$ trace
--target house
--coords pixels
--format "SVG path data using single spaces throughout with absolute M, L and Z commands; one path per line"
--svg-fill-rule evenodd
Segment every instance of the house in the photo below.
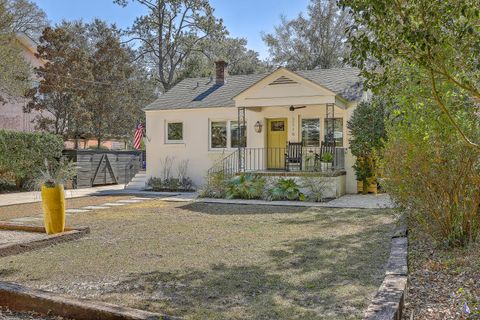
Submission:
M 24 112 L 24 108 L 29 101 L 21 96 L 14 100 L 5 104 L 0 104 L 0 129 L 4 129 L 18 131 L 28 131 L 26 132 L 34 131 L 35 127 L 32 122 L 39 113 L 35 111 L 28 113 Z M 32 72 L 35 67 L 42 66 L 45 62 L 35 56 L 37 44 L 25 34 L 17 34 L 16 39 L 21 49 L 22 56 L 32 67 Z
M 144 109 L 146 113 L 146 123 L 147 177 L 162 177 L 167 155 L 174 162 L 171 171 L 175 171 L 175 164 L 183 160 L 189 160 L 188 175 L 197 186 L 202 185 L 209 170 L 224 170 L 228 175 L 243 172 L 254 172 L 268 176 L 277 175 L 299 176 L 323 175 L 332 180 L 334 196 L 357 192 L 356 180 L 353 168 L 354 158 L 349 151 L 349 136 L 346 125 L 359 101 L 367 97 L 362 87 L 358 68 L 323 69 L 293 72 L 281 67 L 270 73 L 228 76 L 225 61 L 217 61 L 215 78 L 192 78 L 183 80 Z M 331 155 L 330 159 L 323 157 L 327 152 Z

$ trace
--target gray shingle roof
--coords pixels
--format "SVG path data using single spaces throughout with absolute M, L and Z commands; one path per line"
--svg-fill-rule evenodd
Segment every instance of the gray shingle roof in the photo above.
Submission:
M 166 110 L 221 107 L 234 107 L 234 97 L 271 73 L 228 76 L 226 84 L 220 86 L 216 84 L 214 79 L 208 78 L 190 78 L 182 80 L 169 91 L 161 96 L 154 102 L 144 108 L 144 110 Z M 333 69 L 319 69 L 303 71 L 296 71 L 295 73 L 328 89 L 334 92 L 338 95 L 349 101 L 353 101 L 357 100 L 361 97 L 362 89 L 361 79 L 357 68 L 335 68 Z

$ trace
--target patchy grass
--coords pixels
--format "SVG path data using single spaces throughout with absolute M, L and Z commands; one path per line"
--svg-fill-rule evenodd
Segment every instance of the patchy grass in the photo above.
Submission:
M 17 256 L 0 259 L 0 277 L 27 285 L 77 296 L 93 298 L 137 308 L 180 316 L 190 319 L 360 319 L 371 298 L 375 293 L 383 278 L 384 268 L 389 251 L 390 237 L 396 223 L 393 211 L 385 209 L 365 210 L 239 205 L 167 203 L 158 199 L 128 206 L 72 216 L 70 222 L 74 225 L 89 225 L 92 234 L 76 242 L 67 243 Z
M 427 320 L 462 319 L 480 319 L 480 244 L 475 244 L 467 248 L 461 248 L 449 249 L 442 247 L 435 243 L 422 232 L 419 227 L 412 224 L 409 228 L 409 268 L 410 278 L 404 319 L 411 319 L 412 313 L 414 319 Z M 468 315 L 464 313 L 463 307 L 466 302 L 472 312 Z
M 32 216 L 42 213 L 42 205 L 41 200 L 39 197 L 38 202 L 14 205 L 4 206 L 0 206 L 0 221 L 5 221 L 11 219 Z M 79 208 L 84 206 L 95 205 L 99 205 L 103 203 L 112 202 L 123 199 L 128 199 L 133 197 L 131 196 L 89 196 L 85 197 L 71 198 L 66 199 L 66 208 Z M 70 192 L 67 189 L 66 192 Z

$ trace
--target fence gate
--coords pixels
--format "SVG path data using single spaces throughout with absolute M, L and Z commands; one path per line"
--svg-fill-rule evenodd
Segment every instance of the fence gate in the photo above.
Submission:
M 113 184 L 117 184 L 118 182 L 114 172 L 110 161 L 109 160 L 108 154 L 105 153 L 101 155 L 97 165 L 94 161 L 91 166 L 96 166 L 91 182 L 92 186 L 100 185 Z
M 125 151 L 103 150 L 64 150 L 63 154 L 70 161 L 74 161 L 78 169 L 76 178 L 74 180 L 74 187 L 81 188 L 103 185 L 114 184 L 123 184 L 128 183 L 133 176 L 142 168 L 142 163 L 144 158 L 141 151 Z

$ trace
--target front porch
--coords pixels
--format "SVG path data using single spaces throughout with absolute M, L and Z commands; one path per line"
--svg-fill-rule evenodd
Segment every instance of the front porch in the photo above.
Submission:
M 345 174 L 345 148 L 323 147 L 301 147 L 299 152 L 295 156 L 295 162 L 292 162 L 288 147 L 282 148 L 240 148 L 223 159 L 216 170 L 222 170 L 226 177 L 230 177 L 240 173 L 254 173 L 274 175 L 297 176 L 305 175 L 332 176 Z M 332 158 L 328 161 L 324 161 L 328 153 Z
M 351 165 L 351 155 L 347 153 L 348 139 L 346 124 L 351 115 L 354 105 L 335 92 L 285 69 L 280 69 L 242 92 L 233 98 L 237 109 L 237 118 L 227 135 L 227 139 L 231 144 L 231 152 L 219 162 L 209 171 L 222 172 L 227 179 L 241 173 L 252 173 L 269 177 L 292 177 L 299 181 L 307 177 L 325 178 L 332 181 L 332 195 L 337 197 L 345 193 L 347 181 L 354 180 Z M 222 136 L 214 134 L 212 139 Z

